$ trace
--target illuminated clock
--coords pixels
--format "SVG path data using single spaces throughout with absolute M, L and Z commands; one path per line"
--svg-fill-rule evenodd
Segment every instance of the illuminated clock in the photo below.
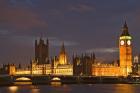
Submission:
M 124 45 L 124 41 L 122 39 L 120 42 L 121 45 Z
M 128 45 L 131 45 L 131 41 L 129 39 L 127 42 Z

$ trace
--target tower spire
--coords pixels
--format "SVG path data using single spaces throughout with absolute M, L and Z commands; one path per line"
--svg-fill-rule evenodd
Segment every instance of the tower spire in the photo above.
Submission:
M 65 50 L 64 42 L 63 41 L 62 45 L 59 56 L 59 64 L 67 64 L 67 56 Z
M 65 53 L 65 48 L 64 43 L 63 41 L 60 53 Z
M 128 28 L 126 20 L 125 22 L 122 29 L 123 32 L 122 32 L 121 36 L 130 36 L 129 31 L 128 33 Z
M 126 20 L 125 21 L 123 28 L 128 28 Z

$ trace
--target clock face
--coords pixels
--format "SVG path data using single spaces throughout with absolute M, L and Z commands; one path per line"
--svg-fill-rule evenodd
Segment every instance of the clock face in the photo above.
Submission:
M 131 41 L 129 39 L 127 42 L 128 45 L 131 45 Z
M 121 45 L 124 45 L 124 41 L 122 39 L 120 42 Z

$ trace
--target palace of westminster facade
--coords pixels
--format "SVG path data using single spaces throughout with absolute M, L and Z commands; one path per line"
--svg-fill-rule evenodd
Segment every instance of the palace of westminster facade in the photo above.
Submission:
M 11 75 L 29 74 L 36 75 L 75 75 L 94 76 L 128 76 L 131 72 L 132 74 L 132 41 L 131 43 L 132 38 L 128 31 L 128 28 L 126 22 L 125 23 L 123 26 L 123 30 L 122 33 L 119 38 L 119 61 L 115 63 L 115 62 L 111 64 L 108 63 L 108 64 L 103 63 L 95 62 L 95 54 L 93 53 L 90 55 L 86 55 L 76 56 L 78 55 L 73 56 L 72 61 L 72 63 L 68 62 L 68 57 L 65 48 L 64 43 L 62 44 L 60 52 L 58 56 L 54 56 L 56 57 L 50 59 L 49 56 L 49 40 L 46 40 L 46 44 L 40 37 L 39 43 L 36 39 L 35 42 L 35 58 L 30 62 L 30 66 L 27 68 L 18 68 L 14 65 L 4 65 L 2 69 L 1 67 L 1 72 L 5 72 Z

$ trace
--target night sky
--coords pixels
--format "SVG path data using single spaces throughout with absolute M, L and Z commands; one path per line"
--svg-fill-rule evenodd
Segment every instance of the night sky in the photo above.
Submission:
M 35 39 L 39 39 L 39 37 L 43 37 L 46 40 L 48 37 L 50 41 L 50 56 L 59 55 L 60 47 L 63 41 L 65 43 L 67 52 L 70 57 L 73 53 L 75 54 L 88 53 L 94 51 L 98 59 L 109 61 L 118 59 L 119 52 L 118 49 L 118 38 L 122 31 L 121 30 L 125 20 L 126 20 L 129 28 L 129 32 L 133 37 L 133 54 L 136 55 L 140 53 L 140 0 L 0 0 L 0 63 L 20 63 L 22 64 L 29 63 L 30 59 L 34 59 L 34 43 Z

